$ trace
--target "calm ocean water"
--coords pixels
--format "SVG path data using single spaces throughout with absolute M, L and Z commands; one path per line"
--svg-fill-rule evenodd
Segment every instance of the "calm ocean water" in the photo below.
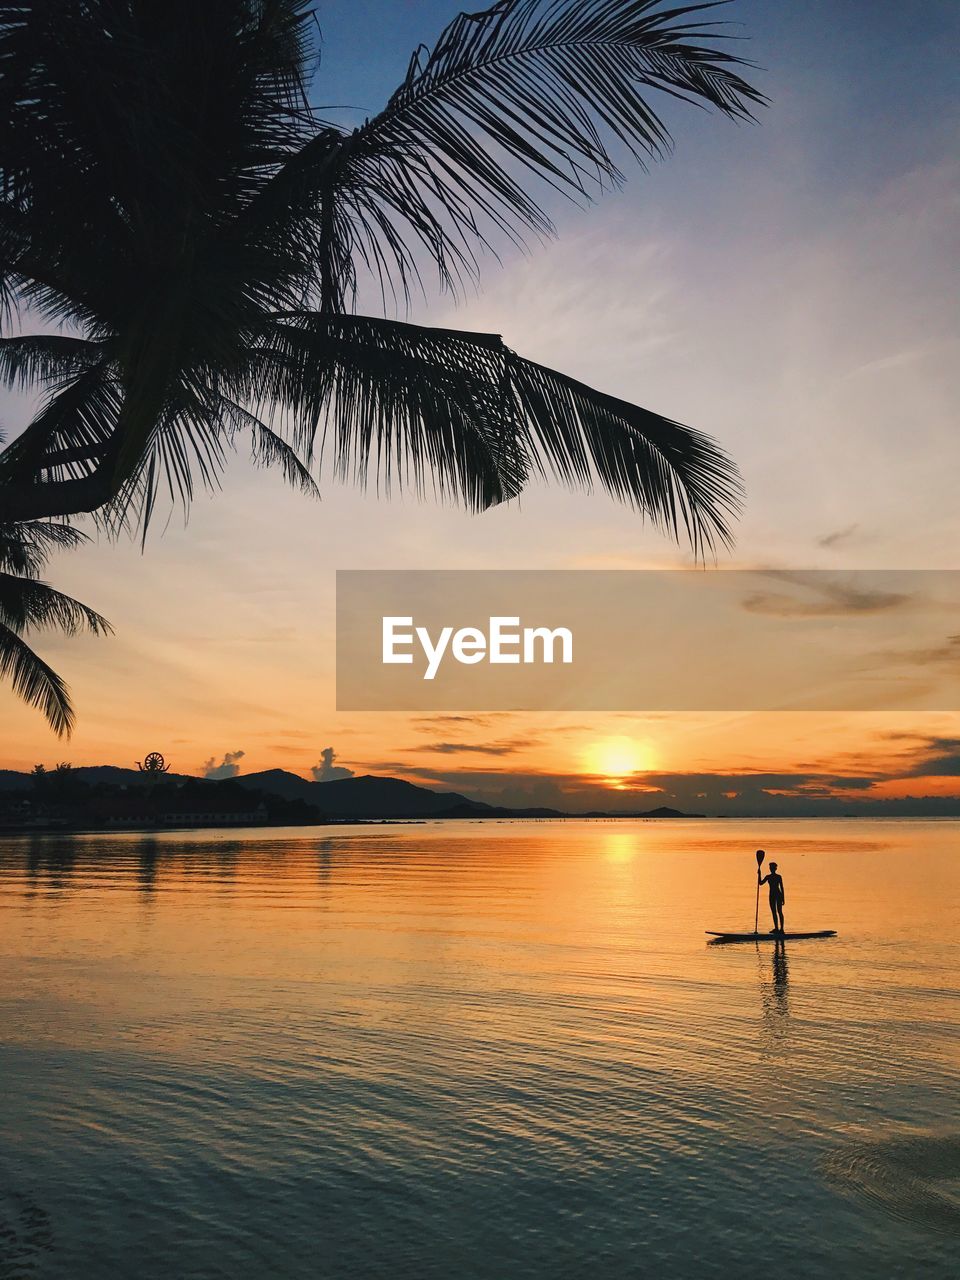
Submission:
M 0 1277 L 323 1277 L 458 1278 L 950 1276 L 960 1275 L 960 1134 L 957 1020 L 960 965 L 960 824 L 947 822 L 678 822 L 455 823 L 160 835 L 6 838 L 0 849 Z M 837 928 L 840 937 L 826 941 L 707 947 L 703 929 L 753 927 L 755 847 L 778 859 L 786 884 L 787 928 Z

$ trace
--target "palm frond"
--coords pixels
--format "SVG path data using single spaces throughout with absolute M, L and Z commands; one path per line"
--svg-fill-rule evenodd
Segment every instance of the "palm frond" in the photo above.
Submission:
M 272 120 L 279 111 L 283 118 L 296 117 L 309 113 L 308 93 L 312 62 L 317 52 L 317 31 L 314 15 L 314 0 L 259 0 L 249 8 L 249 14 L 244 25 L 245 64 L 254 74 L 257 91 L 252 97 L 263 106 L 264 117 Z
M 639 510 L 655 527 L 678 540 L 684 532 L 697 559 L 716 551 L 718 545 L 732 547 L 732 525 L 742 506 L 743 487 L 737 467 L 713 439 L 674 420 L 593 389 L 565 375 L 514 356 L 512 370 L 515 392 L 523 413 L 525 441 L 540 474 L 550 474 L 569 486 L 591 488 L 595 480 L 615 498 Z
M 69 736 L 74 726 L 75 715 L 66 685 L 62 678 L 39 657 L 21 637 L 0 621 L 0 677 L 9 678 L 16 694 L 26 702 L 43 713 L 51 727 L 58 736 Z
M 67 479 L 86 475 L 96 468 L 114 437 L 123 402 L 122 392 L 107 364 L 100 362 L 85 369 L 69 383 L 50 389 L 36 416 L 27 427 L 0 455 L 0 518 L 3 518 L 3 485 L 30 483 L 44 470 L 52 480 Z
M 59 549 L 72 549 L 87 540 L 87 535 L 67 524 L 50 521 L 34 521 L 5 524 L 0 524 L 0 570 L 22 575 L 36 576 L 46 563 L 52 551 Z
M 249 434 L 252 459 L 255 465 L 263 467 L 278 467 L 282 470 L 285 480 L 311 496 L 319 498 L 319 489 L 309 470 L 300 459 L 293 448 L 271 427 L 250 410 L 235 402 L 225 395 L 220 398 L 220 418 L 226 424 L 228 440 L 232 447 L 236 447 L 237 437 L 245 433 Z
M 372 477 L 386 493 L 393 485 L 422 494 L 430 481 L 438 494 L 479 510 L 517 495 L 526 477 L 526 462 L 516 443 L 514 408 L 498 339 L 354 316 L 291 315 L 271 326 L 263 346 L 256 380 L 262 394 L 294 412 L 296 453 L 310 461 L 318 431 L 324 434 L 320 454 L 331 452 L 336 477 L 364 484 Z
M 64 625 L 69 634 L 86 628 L 99 635 L 111 632 L 110 624 L 93 610 L 37 581 L 36 576 L 53 550 L 74 548 L 86 540 L 86 535 L 67 524 L 55 521 L 27 522 L 0 522 L 0 677 L 9 677 L 17 694 L 30 704 L 41 710 L 58 736 L 69 735 L 74 724 L 74 714 L 66 686 L 61 677 L 36 655 L 19 633 L 27 627 L 37 625 Z
M 72 379 L 101 361 L 103 356 L 102 344 L 71 336 L 38 334 L 0 338 L 0 383 L 12 390 L 35 390 L 38 383 L 43 387 L 58 386 Z
M 226 439 L 223 421 L 208 413 L 204 400 L 180 384 L 169 390 L 157 415 L 141 423 L 134 419 L 132 426 L 140 439 L 137 450 L 131 448 L 132 441 L 122 419 L 117 433 L 120 443 L 127 448 L 127 458 L 122 473 L 116 473 L 115 489 L 109 501 L 96 514 L 97 523 L 112 535 L 122 528 L 139 529 L 145 539 L 159 500 L 164 497 L 170 505 L 188 511 L 199 485 L 207 492 L 217 491 L 226 460 Z M 150 430 L 141 429 L 149 423 Z
M 0 456 L 0 521 L 29 509 L 31 494 L 51 493 L 57 486 L 65 492 L 65 511 L 94 511 L 102 526 L 115 532 L 131 515 L 134 523 L 148 524 L 160 490 L 165 490 L 172 500 L 188 507 L 198 483 L 214 489 L 224 464 L 224 424 L 210 412 L 210 397 L 205 387 L 190 387 L 182 376 L 153 397 L 154 408 L 144 407 L 143 399 L 126 393 L 109 367 L 100 362 L 50 396 L 30 425 Z M 87 486 L 94 492 L 89 505 L 80 505 Z M 72 506 L 69 497 L 72 488 L 76 494 Z
M 337 475 L 366 483 L 372 471 L 387 489 L 392 478 L 421 492 L 429 473 L 440 491 L 479 509 L 518 495 L 531 469 L 584 489 L 597 483 L 614 497 L 633 506 L 674 538 L 685 532 L 696 555 L 729 542 L 731 521 L 740 506 L 741 486 L 736 467 L 711 439 L 668 418 L 599 392 L 571 378 L 519 357 L 496 336 L 435 329 L 360 316 L 303 315 L 278 322 L 264 351 L 264 392 L 296 411 L 299 454 L 309 457 L 318 431 L 332 452 Z
M 667 125 L 651 103 L 658 93 L 714 109 L 731 118 L 746 120 L 765 98 L 737 72 L 746 62 L 717 45 L 728 36 L 700 16 L 725 2 L 664 7 L 661 0 L 502 0 L 483 13 L 459 15 L 444 31 L 432 51 L 416 50 L 406 77 L 381 113 L 343 140 L 335 159 L 326 147 L 315 156 L 318 193 L 331 202 L 346 228 L 344 255 L 365 258 L 380 273 L 395 274 L 404 293 L 417 270 L 414 249 L 418 242 L 435 262 L 445 285 L 475 271 L 474 246 L 498 230 L 517 240 L 527 231 L 550 234 L 551 219 L 523 182 L 530 176 L 579 199 L 622 180 L 613 149 L 620 144 L 641 161 L 661 155 L 671 144 Z
M 106 619 L 87 606 L 36 579 L 0 572 L 0 622 L 17 631 L 54 628 L 68 635 L 74 635 L 86 629 L 96 635 L 112 634 L 112 629 Z
M 121 528 L 140 529 L 144 539 L 162 495 L 172 505 L 188 510 L 199 482 L 208 492 L 217 490 L 229 451 L 237 449 L 242 437 L 248 442 L 254 466 L 280 468 L 286 481 L 313 497 L 320 496 L 315 481 L 291 445 L 251 409 L 238 401 L 215 378 L 210 385 L 178 386 L 175 393 L 166 395 L 163 411 L 147 441 L 143 457 L 107 504 L 96 515 L 99 525 L 112 534 Z M 250 393 L 258 389 L 248 384 Z
M 83 486 L 98 482 L 94 500 L 86 507 L 65 497 L 63 510 L 93 510 L 100 526 L 112 534 L 125 527 L 146 530 L 161 498 L 188 509 L 198 485 L 212 491 L 218 486 L 228 449 L 235 449 L 241 436 L 247 436 L 255 465 L 280 467 L 288 481 L 315 495 L 315 482 L 292 448 L 268 424 L 229 395 L 214 371 L 207 382 L 180 379 L 165 387 L 158 412 L 134 414 L 133 404 L 114 380 L 111 371 L 102 365 L 93 366 L 49 398 L 27 430 L 0 455 L 0 528 L 36 528 L 36 522 L 21 518 L 34 491 L 41 500 L 56 484 L 66 493 L 83 494 Z M 122 472 L 115 465 L 125 443 L 128 458 Z M 65 545 L 73 535 L 70 531 L 62 536 Z

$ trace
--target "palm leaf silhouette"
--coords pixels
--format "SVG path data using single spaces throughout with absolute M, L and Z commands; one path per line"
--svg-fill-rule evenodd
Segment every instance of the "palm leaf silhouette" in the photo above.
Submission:
M 70 735 L 75 717 L 65 681 L 30 647 L 23 633 L 45 629 L 56 629 L 70 636 L 84 630 L 101 635 L 110 633 L 109 623 L 92 609 L 42 582 L 36 576 L 53 549 L 75 547 L 84 536 L 71 527 L 53 522 L 37 522 L 28 524 L 0 524 L 0 677 L 9 679 L 18 695 L 45 715 L 57 736 Z
M 441 330 L 353 314 L 360 274 L 372 274 L 386 298 L 406 301 L 431 268 L 443 288 L 461 289 L 500 242 L 552 234 L 548 204 L 557 192 L 583 202 L 622 180 L 622 159 L 649 160 L 670 146 L 657 100 L 678 99 L 745 121 L 762 101 L 708 4 L 667 7 L 659 0 L 507 0 L 452 21 L 431 50 L 420 49 L 383 110 L 352 131 L 320 119 L 308 103 L 314 46 L 313 5 L 302 0 L 32 0 L 0 7 L 0 302 L 10 315 L 28 310 L 62 333 L 7 337 L 0 344 L 0 375 L 11 386 L 42 394 L 29 428 L 0 455 L 0 520 L 10 523 L 92 512 L 107 526 L 147 524 L 161 499 L 188 503 L 198 486 L 216 487 L 228 453 L 246 438 L 256 461 L 315 495 L 312 468 L 329 452 L 335 475 L 427 490 L 478 509 L 511 498 L 537 473 L 585 488 L 598 484 L 673 536 L 687 536 L 697 556 L 728 541 L 741 494 L 736 468 L 707 436 L 521 358 L 496 336 Z

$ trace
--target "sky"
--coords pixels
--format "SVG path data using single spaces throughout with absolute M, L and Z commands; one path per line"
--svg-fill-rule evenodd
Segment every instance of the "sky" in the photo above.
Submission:
M 558 241 L 487 265 L 481 289 L 458 305 L 435 294 L 413 308 L 412 320 L 499 333 L 521 354 L 706 431 L 721 441 L 743 470 L 748 499 L 726 567 L 960 569 L 960 438 L 956 430 L 960 359 L 957 295 L 960 106 L 954 74 L 960 11 L 952 0 L 906 2 L 734 0 L 724 16 L 737 22 L 771 105 L 749 126 L 667 103 L 675 154 L 586 211 L 555 202 Z M 609 808 L 668 802 L 730 813 L 838 811 L 922 795 L 933 808 L 960 794 L 960 715 L 947 713 L 554 714 L 512 713 L 439 717 L 335 711 L 334 576 L 337 569 L 645 568 L 690 566 L 692 557 L 607 498 L 534 485 L 517 502 L 476 516 L 412 499 L 385 500 L 324 482 L 322 502 L 312 501 L 238 458 L 219 493 L 155 526 L 146 545 L 102 541 L 53 562 L 48 578 L 108 616 L 117 632 L 112 639 L 37 637 L 37 648 L 69 680 L 80 720 L 72 741 L 59 743 L 39 716 L 0 687 L 0 767 L 27 768 L 38 762 L 131 764 L 159 749 L 180 773 L 288 768 L 310 778 L 380 771 L 502 802 Z M 402 78 L 413 47 L 435 40 L 457 3 L 351 1 L 318 6 L 324 41 L 313 99 L 343 124 L 373 113 Z M 7 398 L 0 412 L 14 430 L 24 406 Z

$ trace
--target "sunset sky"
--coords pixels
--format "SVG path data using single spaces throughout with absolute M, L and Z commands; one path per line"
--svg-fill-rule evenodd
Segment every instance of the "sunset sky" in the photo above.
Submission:
M 410 317 L 425 323 L 495 332 L 526 356 L 711 433 L 733 454 L 745 477 L 748 500 L 729 567 L 960 569 L 958 230 L 960 219 L 960 123 L 955 66 L 960 10 L 952 0 L 906 2 L 735 0 L 724 17 L 739 21 L 771 104 L 754 128 L 665 104 L 677 153 L 589 211 L 554 204 L 559 241 L 488 265 L 482 292 L 459 305 L 432 295 Z M 392 773 L 490 800 L 610 808 L 674 801 L 709 811 L 796 812 L 828 795 L 849 808 L 863 799 L 960 795 L 960 714 L 489 714 L 428 716 L 336 713 L 334 699 L 334 574 L 339 569 L 645 568 L 687 566 L 691 557 L 606 498 L 533 486 L 521 500 L 478 517 L 410 499 L 385 501 L 326 483 L 318 504 L 238 458 L 217 495 L 196 500 L 185 529 L 180 512 L 156 520 L 146 545 L 101 542 L 53 562 L 48 579 L 106 614 L 117 632 L 113 639 L 39 637 L 36 648 L 69 680 L 80 722 L 71 742 L 59 743 L 39 715 L 0 686 L 0 767 L 26 769 L 40 761 L 128 765 L 159 749 L 179 773 L 282 768 L 323 777 L 333 768 Z M 314 101 L 342 123 L 375 112 L 401 78 L 416 43 L 432 41 L 461 5 L 433 0 L 323 3 L 324 50 Z M 1 420 L 14 431 L 30 406 L 7 396 Z M 960 631 L 960 620 L 945 619 L 944 641 Z

